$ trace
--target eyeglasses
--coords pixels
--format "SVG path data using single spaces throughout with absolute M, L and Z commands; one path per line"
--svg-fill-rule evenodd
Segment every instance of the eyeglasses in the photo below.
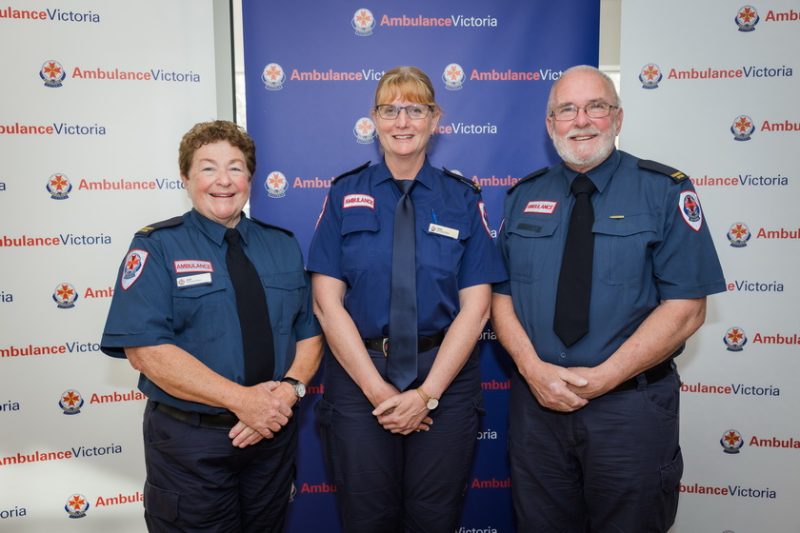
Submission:
M 582 107 L 579 107 L 571 104 L 560 107 L 551 112 L 550 115 L 557 121 L 570 121 L 576 118 L 580 109 L 583 109 L 587 117 L 596 119 L 608 117 L 612 109 L 617 109 L 619 106 L 609 104 L 605 102 L 600 101 L 598 102 L 592 102 Z
M 404 106 L 397 106 L 390 104 L 375 105 L 375 109 L 377 113 L 382 119 L 389 120 L 394 120 L 398 118 L 402 110 L 405 110 L 409 119 L 413 120 L 417 120 L 425 118 L 433 111 L 433 105 L 415 104 Z

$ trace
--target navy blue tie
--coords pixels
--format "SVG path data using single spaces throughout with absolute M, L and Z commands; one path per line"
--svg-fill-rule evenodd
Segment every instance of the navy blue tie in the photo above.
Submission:
M 558 283 L 554 319 L 554 331 L 566 346 L 570 346 L 585 336 L 589 329 L 589 311 L 593 261 L 594 237 L 592 230 L 594 219 L 591 194 L 597 189 L 586 174 L 579 174 L 573 181 L 571 189 L 576 198 L 571 214 Z
M 233 285 L 241 331 L 244 355 L 245 385 L 254 385 L 272 379 L 274 370 L 274 355 L 273 336 L 264 289 L 257 271 L 241 247 L 241 235 L 237 229 L 228 229 L 224 235 L 228 245 L 226 260 L 227 269 Z
M 389 381 L 401 391 L 405 390 L 417 377 L 417 309 L 414 209 L 410 194 L 416 180 L 396 180 L 403 193 L 398 202 L 395 211 L 392 256 L 389 328 L 389 344 L 387 374 Z

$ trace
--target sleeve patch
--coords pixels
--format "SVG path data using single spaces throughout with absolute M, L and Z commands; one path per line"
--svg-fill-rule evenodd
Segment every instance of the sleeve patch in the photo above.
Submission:
M 681 215 L 685 222 L 696 232 L 698 232 L 702 226 L 703 218 L 702 211 L 697 194 L 693 191 L 685 191 L 680 194 L 678 208 Z
M 123 290 L 128 290 L 142 274 L 148 257 L 148 252 L 140 249 L 131 249 L 125 258 L 123 265 L 123 271 L 120 279 L 120 283 Z

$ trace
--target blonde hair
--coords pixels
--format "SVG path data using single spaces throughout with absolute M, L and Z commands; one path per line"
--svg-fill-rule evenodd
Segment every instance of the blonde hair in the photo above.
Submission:
M 398 66 L 384 73 L 380 80 L 376 89 L 374 105 L 390 102 L 397 98 L 416 103 L 431 105 L 438 109 L 435 99 L 434 89 L 430 79 L 421 69 L 413 66 Z

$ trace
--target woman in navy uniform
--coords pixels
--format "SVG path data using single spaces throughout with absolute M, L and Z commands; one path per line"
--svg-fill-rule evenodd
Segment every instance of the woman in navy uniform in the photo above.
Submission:
M 291 412 L 320 363 L 322 345 L 319 325 L 312 314 L 309 284 L 298 243 L 290 232 L 249 219 L 242 214 L 255 168 L 255 146 L 250 136 L 229 121 L 196 124 L 182 139 L 179 152 L 180 175 L 194 207 L 184 215 L 143 228 L 135 236 L 120 271 L 101 345 L 103 352 L 114 357 L 127 357 L 131 365 L 140 372 L 139 387 L 148 397 L 143 426 L 147 475 L 144 493 L 145 517 L 149 531 L 282 531 L 292 484 L 298 429 Z M 250 264 L 249 292 L 256 294 L 256 305 L 239 307 L 244 299 L 229 261 L 233 249 L 239 249 L 238 258 Z M 246 335 L 244 323 L 250 324 L 257 335 Z M 262 348 L 249 358 L 253 341 Z M 268 309 L 256 320 L 256 306 Z
M 336 484 L 345 532 L 453 531 L 457 526 L 473 455 L 482 403 L 476 342 L 488 318 L 492 284 L 507 277 L 490 235 L 478 186 L 446 170 L 435 169 L 427 162 L 426 149 L 441 115 L 429 77 L 416 67 L 398 67 L 385 73 L 378 85 L 372 114 L 385 159 L 377 165 L 364 165 L 333 180 L 309 253 L 314 307 L 327 341 L 324 397 L 317 406 L 327 464 Z M 400 336 L 412 331 L 411 373 L 397 376 L 402 357 Z M 416 309 L 403 323 L 390 318 L 403 297 Z M 392 290 L 400 277 L 412 296 Z M 413 206 L 400 207 L 407 196 Z

